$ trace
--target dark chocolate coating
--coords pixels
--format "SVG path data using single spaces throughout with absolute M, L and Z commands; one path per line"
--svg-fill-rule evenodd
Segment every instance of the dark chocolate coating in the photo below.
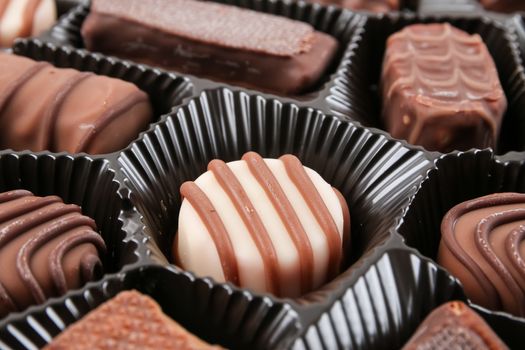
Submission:
M 494 62 L 486 46 L 478 35 L 472 35 L 453 27 L 449 23 L 439 24 L 413 24 L 389 37 L 383 64 L 382 82 L 383 110 L 382 114 L 386 129 L 396 138 L 403 139 L 432 151 L 448 152 L 473 148 L 495 147 L 497 143 L 500 127 L 507 103 Z
M 96 224 L 92 219 L 82 215 L 79 206 L 65 204 L 57 196 L 37 197 L 24 189 L 0 193 L 0 264 L 4 272 L 0 274 L 0 318 L 11 312 L 21 310 L 32 304 L 42 303 L 50 297 L 64 294 L 67 290 L 80 287 L 87 282 L 100 277 L 102 273 L 102 264 L 98 253 L 105 254 L 105 243 L 96 230 Z
M 473 302 L 493 310 L 503 310 L 519 316 L 525 316 L 525 194 L 511 193 L 498 193 L 471 200 L 460 204 L 451 209 L 444 218 L 441 227 L 442 237 L 438 254 L 438 262 L 447 269 L 461 281 L 467 295 Z
M 331 61 L 337 49 L 337 41 L 330 36 L 316 31 L 308 24 L 280 17 L 221 4 L 189 0 L 126 0 L 104 1 L 93 0 L 90 13 L 82 26 L 82 33 L 86 47 L 90 50 L 97 51 L 168 69 L 280 94 L 291 95 L 305 91 L 317 82 Z
M 147 95 L 132 84 L 121 80 L 70 69 L 60 69 L 44 62 L 36 62 L 27 58 L 0 52 L 0 148 L 5 149 L 41 151 L 46 150 L 57 152 L 64 151 L 75 153 L 85 152 L 92 154 L 110 153 L 126 147 L 152 119 L 152 109 Z
M 43 349 L 48 350 L 59 350 L 70 349 L 83 350 L 106 349 L 177 350 L 200 350 L 222 349 L 221 347 L 208 344 L 190 333 L 173 320 L 164 315 L 158 304 L 150 298 L 135 291 L 124 291 L 95 309 L 79 321 L 69 327 Z
M 315 2 L 320 3 L 326 5 L 334 5 L 354 10 L 363 10 L 378 13 L 384 13 L 399 10 L 399 0 L 308 0 L 311 2 Z
M 454 349 L 499 350 L 508 349 L 506 346 L 480 316 L 463 303 L 458 301 L 454 301 L 442 305 L 431 313 L 418 328 L 415 333 L 409 341 L 403 348 L 403 350 L 445 350 Z
M 492 11 L 508 13 L 520 11 L 525 11 L 525 1 L 521 0 L 480 0 L 480 3 L 488 10 Z

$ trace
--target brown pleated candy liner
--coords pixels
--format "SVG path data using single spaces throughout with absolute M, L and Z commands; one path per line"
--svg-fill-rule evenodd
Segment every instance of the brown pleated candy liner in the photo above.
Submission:
M 483 15 L 483 8 L 478 0 L 420 0 L 419 10 L 418 13 L 424 15 L 434 15 L 438 14 L 443 15 L 462 15 L 479 16 Z
M 99 232 L 105 241 L 107 248 L 107 256 L 101 256 L 106 273 L 120 270 L 123 266 L 137 263 L 140 259 L 137 249 L 137 243 L 127 237 L 122 228 L 123 221 L 120 215 L 122 207 L 122 201 L 118 193 L 119 184 L 114 179 L 114 173 L 108 160 L 81 156 L 72 156 L 64 154 L 32 153 L 24 152 L 16 153 L 3 150 L 0 154 L 0 192 L 4 192 L 17 189 L 25 189 L 38 196 L 56 195 L 66 203 L 72 203 L 80 206 L 83 214 L 95 220 Z M 16 273 L 8 266 L 3 266 L 3 273 Z
M 511 34 L 515 35 L 518 43 L 521 56 L 521 63 L 523 64 L 525 57 L 525 15 L 521 14 L 517 14 L 508 20 L 508 26 Z
M 438 160 L 435 169 L 431 170 L 414 197 L 410 199 L 410 204 L 398 228 L 398 232 L 403 236 L 406 244 L 416 249 L 424 255 L 435 260 L 441 237 L 440 225 L 445 214 L 454 206 L 468 200 L 494 193 L 503 192 L 514 192 L 525 193 L 525 153 L 511 153 L 503 157 L 496 157 L 491 150 L 484 150 L 444 155 Z M 511 316 L 502 312 L 491 312 L 486 310 L 484 317 L 491 319 L 499 319 L 503 321 L 494 322 L 494 326 L 497 331 L 503 331 L 506 335 L 505 329 L 520 329 L 522 333 L 525 332 L 525 319 Z M 504 339 L 509 343 L 512 338 Z
M 48 343 L 68 326 L 77 321 L 89 312 L 121 291 L 135 289 L 155 299 L 160 305 L 165 313 L 196 335 L 207 341 L 231 348 L 282 349 L 288 347 L 299 331 L 298 315 L 289 306 L 266 297 L 247 296 L 244 292 L 230 289 L 227 285 L 214 285 L 207 279 L 195 280 L 191 275 L 157 266 L 144 266 L 106 277 L 103 281 L 88 284 L 84 290 L 71 292 L 61 298 L 52 299 L 47 305 L 32 307 L 26 315 L 19 315 L 8 322 L 0 322 L 0 349 L 37 349 Z
M 315 87 L 300 96 L 286 99 L 305 101 L 315 104 L 319 109 L 324 107 L 324 97 L 328 92 L 334 78 L 333 74 L 337 68 L 346 64 L 345 57 L 350 49 L 355 31 L 362 26 L 365 17 L 347 10 L 331 6 L 322 6 L 316 3 L 311 3 L 300 1 L 296 2 L 284 0 L 214 0 L 214 1 L 267 13 L 278 15 L 305 22 L 310 24 L 317 30 L 331 35 L 337 39 L 340 45 L 338 54 L 322 78 Z M 41 36 L 42 41 L 78 48 L 84 48 L 83 39 L 81 33 L 82 24 L 89 13 L 89 5 L 81 4 L 62 17 L 49 32 Z M 205 89 L 228 85 L 223 83 L 190 77 L 196 84 Z
M 21 39 L 16 41 L 13 50 L 15 54 L 25 56 L 38 61 L 47 61 L 59 68 L 72 68 L 82 71 L 89 71 L 101 75 L 117 78 L 133 83 L 139 88 L 148 94 L 154 110 L 154 118 L 151 123 L 158 121 L 161 115 L 167 113 L 175 106 L 180 104 L 194 93 L 193 84 L 186 78 L 170 73 L 114 58 L 110 58 L 99 54 L 95 54 L 69 47 L 57 46 L 51 43 L 47 43 L 37 39 Z
M 511 151 L 520 151 L 525 150 L 525 117 L 522 112 L 525 108 L 525 74 L 521 61 L 515 36 L 510 33 L 504 25 L 486 18 L 440 17 L 421 17 L 405 14 L 403 15 L 386 15 L 382 17 L 369 17 L 364 27 L 357 30 L 351 49 L 347 52 L 349 63 L 339 70 L 336 75 L 335 84 L 331 89 L 327 100 L 331 113 L 356 120 L 369 127 L 382 128 L 382 123 L 380 119 L 382 102 L 379 84 L 386 41 L 389 36 L 410 24 L 419 23 L 448 22 L 454 26 L 470 33 L 476 33 L 480 35 L 487 46 L 496 64 L 501 82 L 508 100 L 508 108 L 503 120 L 497 152 L 501 154 Z

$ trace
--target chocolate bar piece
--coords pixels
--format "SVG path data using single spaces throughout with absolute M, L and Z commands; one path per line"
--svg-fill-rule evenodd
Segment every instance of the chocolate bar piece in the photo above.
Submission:
M 462 282 L 466 294 L 473 302 L 493 310 L 503 310 L 521 317 L 525 316 L 525 267 L 523 263 L 525 259 L 525 194 L 517 193 L 496 193 L 459 204 L 451 209 L 444 217 L 441 228 L 442 236 L 438 254 L 438 262 L 454 275 Z
M 521 0 L 480 0 L 481 3 L 487 10 L 499 12 L 508 13 L 520 11 L 525 11 L 525 1 Z
M 177 323 L 163 314 L 158 304 L 152 298 L 135 291 L 125 291 L 96 308 L 79 321 L 70 326 L 53 340 L 44 350 L 63 350 L 67 349 L 88 350 L 121 349 L 162 350 L 218 350 L 222 347 L 209 345 L 186 330 Z
M 8 47 L 12 45 L 14 40 L 19 37 L 24 37 L 35 36 L 50 28 L 56 19 L 56 8 L 55 1 L 51 0 L 0 0 L 0 47 Z
M 315 2 L 320 3 L 324 5 L 335 5 L 340 7 L 347 8 L 353 10 L 361 10 L 368 11 L 376 13 L 384 13 L 399 10 L 399 0 L 310 0 L 311 2 Z
M 225 163 L 220 160 L 214 160 L 208 164 L 208 171 L 200 176 L 193 182 L 186 182 L 181 187 L 181 193 L 184 199 L 180 209 L 178 230 L 172 251 L 178 265 L 201 276 L 211 276 L 221 282 L 227 281 L 260 292 L 268 292 L 285 297 L 297 297 L 314 290 L 335 277 L 341 270 L 344 252 L 348 252 L 350 236 L 350 213 L 344 197 L 311 169 L 304 167 L 296 157 L 288 154 L 276 159 L 264 159 L 254 151 L 244 154 L 242 160 Z
M 82 32 L 86 48 L 97 51 L 169 69 L 275 93 L 289 95 L 299 94 L 315 85 L 333 58 L 338 46 L 336 40 L 330 36 L 316 31 L 309 24 L 276 16 L 216 3 L 188 0 L 93 0 L 90 13 L 83 25 Z
M 104 241 L 98 232 L 94 220 L 82 214 L 79 206 L 71 204 L 65 205 L 60 198 L 55 196 L 39 197 L 24 189 L 0 193 L 0 264 L 4 271 L 0 276 L 0 318 L 12 312 L 22 310 L 31 305 L 44 302 L 50 297 L 64 294 L 70 289 L 79 288 L 87 282 L 101 277 L 103 272 L 102 263 L 98 253 L 105 254 L 106 249 Z
M 496 147 L 501 123 L 507 105 L 507 101 L 499 80 L 495 64 L 486 46 L 478 35 L 471 35 L 446 23 L 436 24 L 417 24 L 409 26 L 389 37 L 384 58 L 382 75 L 383 119 L 386 128 L 393 137 L 406 140 L 410 143 L 423 146 L 428 150 L 446 152 L 476 148 Z
M 152 117 L 152 109 L 147 94 L 140 90 L 133 84 L 117 79 L 86 72 L 80 72 L 73 69 L 59 69 L 46 62 L 37 62 L 27 58 L 0 52 L 0 149 L 7 149 L 40 151 L 47 150 L 56 152 L 65 151 L 72 153 L 84 152 L 94 154 L 114 152 L 127 146 L 148 124 Z
M 431 313 L 418 328 L 415 333 L 409 341 L 403 348 L 403 350 L 447 350 L 452 349 L 503 350 L 508 348 L 499 338 L 491 328 L 486 324 L 484 320 L 466 305 L 458 301 L 454 301 L 442 305 Z

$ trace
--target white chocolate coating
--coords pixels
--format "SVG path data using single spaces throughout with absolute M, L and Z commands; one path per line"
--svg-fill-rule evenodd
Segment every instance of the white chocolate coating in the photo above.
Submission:
M 50 28 L 56 20 L 56 6 L 54 0 L 0 0 L 0 47 L 7 47 L 11 46 L 16 38 L 20 37 L 35 36 Z
M 201 175 L 194 182 L 210 201 L 223 224 L 229 238 L 238 267 L 239 285 L 260 292 L 268 292 L 287 297 L 296 297 L 301 295 L 301 262 L 299 250 L 291 237 L 290 231 L 276 207 L 245 159 L 226 164 L 242 187 L 254 209 L 244 208 L 250 215 L 257 215 L 260 219 L 275 251 L 278 269 L 278 290 L 273 290 L 265 276 L 267 267 L 250 230 L 237 209 L 231 197 L 211 170 Z M 333 220 L 333 229 L 338 241 L 337 252 L 330 251 L 327 232 L 322 227 L 307 200 L 289 174 L 282 159 L 264 159 L 264 162 L 275 178 L 297 216 L 311 247 L 313 258 L 313 271 L 309 271 L 313 284 L 307 289 L 312 290 L 322 285 L 331 277 L 329 272 L 330 254 L 342 255 L 345 220 L 349 220 L 348 208 L 342 204 L 334 189 L 316 172 L 307 167 L 303 168 L 312 185 L 311 189 L 318 193 L 329 219 Z M 199 276 L 210 276 L 221 283 L 226 280 L 222 262 L 213 237 L 202 218 L 189 200 L 185 198 L 181 206 L 177 237 L 174 246 L 174 254 L 179 265 Z M 341 261 L 339 258 L 336 270 L 339 271 Z

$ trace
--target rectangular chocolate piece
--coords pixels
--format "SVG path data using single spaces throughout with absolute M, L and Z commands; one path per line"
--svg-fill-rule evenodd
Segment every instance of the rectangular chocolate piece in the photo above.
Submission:
M 81 28 L 86 48 L 105 53 L 168 69 L 279 94 L 292 95 L 301 93 L 316 84 L 336 53 L 338 44 L 333 37 L 315 30 L 308 24 L 281 17 L 221 4 L 189 0 L 93 0 L 90 13 Z
M 126 291 L 120 293 L 112 299 L 99 306 L 79 321 L 70 326 L 43 349 L 48 350 L 74 349 L 79 350 L 113 349 L 172 350 L 194 350 L 198 349 L 207 350 L 218 350 L 223 348 L 208 344 L 190 333 L 174 321 L 163 314 L 158 304 L 152 299 L 135 291 Z
M 454 349 L 503 350 L 508 348 L 485 322 L 485 321 L 465 304 L 458 301 L 454 301 L 442 305 L 431 313 L 418 328 L 415 333 L 409 341 L 403 348 L 403 350 L 415 350 L 422 349 L 443 350 Z
M 456 150 L 467 150 L 471 148 L 496 147 L 503 116 L 507 106 L 507 101 L 501 85 L 495 64 L 486 46 L 479 35 L 471 35 L 446 23 L 410 25 L 389 37 L 383 63 L 382 74 L 383 119 L 386 128 L 393 137 L 407 140 L 410 144 L 420 145 L 431 151 L 450 152 Z

